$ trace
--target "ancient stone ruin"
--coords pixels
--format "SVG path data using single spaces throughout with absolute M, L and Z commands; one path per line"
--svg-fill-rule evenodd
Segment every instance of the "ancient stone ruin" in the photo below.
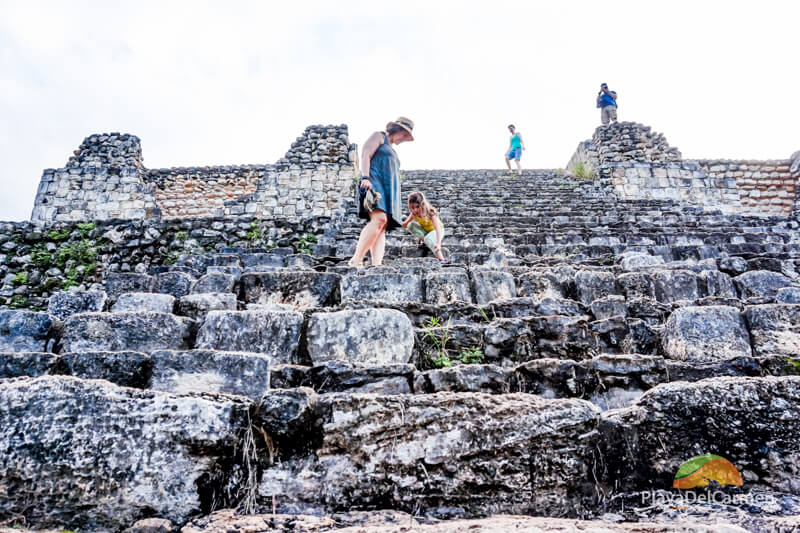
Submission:
M 430 170 L 403 171 L 403 191 L 422 190 L 441 211 L 449 262 L 441 265 L 404 232 L 389 233 L 386 265 L 357 271 L 347 266 L 362 225 L 355 213 L 356 150 L 343 126 L 311 126 L 276 164 L 147 170 L 138 137 L 118 133 L 89 135 L 64 168 L 44 170 L 30 223 L 0 223 L 0 526 L 85 532 L 401 532 L 512 531 L 681 532 L 798 531 L 800 525 L 800 240 L 797 200 L 800 156 L 774 161 L 687 161 L 659 135 L 638 124 L 622 123 L 597 129 L 591 141 L 582 142 L 565 171 Z M 672 488 L 683 463 L 706 453 L 730 462 L 742 485 L 706 476 L 707 485 L 690 490 Z

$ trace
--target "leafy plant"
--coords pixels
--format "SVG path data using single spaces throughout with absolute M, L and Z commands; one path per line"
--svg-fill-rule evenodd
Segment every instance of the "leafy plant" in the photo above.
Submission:
M 12 283 L 17 286 L 27 284 L 28 280 L 28 275 L 26 271 L 21 271 L 14 276 L 12 280 Z
M 422 325 L 423 335 L 422 341 L 423 347 L 423 351 L 435 368 L 439 368 L 452 366 L 452 362 L 449 355 L 448 343 L 452 340 L 451 333 L 451 323 L 449 319 L 445 325 L 439 317 L 431 317 Z
M 441 355 L 443 356 L 436 357 L 431 359 L 431 362 L 434 368 L 448 368 L 453 366 L 453 362 L 448 355 Z
M 73 260 L 85 266 L 92 264 L 97 260 L 97 252 L 94 240 L 85 239 L 62 245 L 56 252 L 55 261 L 59 267 L 64 268 L 69 260 Z
M 800 373 L 800 360 L 795 359 L 787 357 L 786 359 L 788 367 L 795 372 Z
M 16 295 L 6 304 L 10 307 L 15 308 L 23 308 L 28 307 L 29 302 L 27 297 L 23 295 Z
M 92 221 L 87 223 L 78 223 L 76 226 L 82 238 L 87 238 L 90 232 L 95 228 L 95 225 Z
M 76 268 L 71 268 L 67 273 L 65 281 L 62 284 L 62 289 L 65 290 L 69 289 L 71 287 L 79 285 L 79 277 L 80 275 Z
M 263 241 L 263 231 L 260 220 L 253 220 L 250 224 L 250 230 L 246 234 L 246 239 L 252 244 L 254 244 Z
M 70 230 L 67 228 L 59 230 L 53 230 L 49 232 L 48 236 L 50 240 L 57 241 L 62 241 L 68 239 L 70 235 Z
M 307 233 L 302 236 L 297 243 L 296 247 L 298 252 L 303 254 L 312 255 L 312 244 L 317 244 L 317 236 L 311 233 Z
M 181 243 L 184 243 L 187 239 L 188 238 L 187 233 L 183 231 L 180 231 L 175 234 L 175 239 Z
M 470 348 L 463 351 L 459 354 L 458 358 L 462 363 L 467 364 L 479 364 L 483 363 L 484 355 L 481 349 L 476 346 Z
M 46 249 L 46 245 L 42 243 L 38 243 L 31 249 L 31 261 L 34 266 L 39 269 L 44 270 L 48 269 L 52 264 L 53 258 L 51 253 Z

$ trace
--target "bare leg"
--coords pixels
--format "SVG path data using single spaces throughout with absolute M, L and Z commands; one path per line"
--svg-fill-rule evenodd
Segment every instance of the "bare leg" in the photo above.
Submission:
M 516 165 L 518 170 L 518 174 L 522 175 L 521 174 L 521 165 L 519 160 L 515 160 Z
M 511 167 L 508 155 L 505 156 L 505 161 L 509 171 L 511 170 Z
M 386 233 L 384 228 L 378 236 L 370 249 L 371 258 L 371 262 L 372 266 L 379 266 L 382 264 L 385 253 L 386 241 Z
M 362 230 L 360 234 L 356 250 L 353 256 L 349 261 L 350 265 L 359 268 L 362 266 L 364 257 L 368 249 L 372 249 L 377 238 L 384 232 L 387 222 L 387 217 L 385 212 L 376 209 L 370 213 L 370 221 Z

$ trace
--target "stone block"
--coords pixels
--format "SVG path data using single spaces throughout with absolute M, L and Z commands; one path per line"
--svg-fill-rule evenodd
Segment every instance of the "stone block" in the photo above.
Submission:
M 698 273 L 697 280 L 699 290 L 702 295 L 707 296 L 718 296 L 723 297 L 736 298 L 737 295 L 732 278 L 725 273 L 715 270 L 704 270 Z
M 619 263 L 622 269 L 627 271 L 650 267 L 656 265 L 663 265 L 664 261 L 663 257 L 656 255 L 652 255 L 639 252 L 627 252 L 622 254 L 621 255 L 621 259 Z
M 745 311 L 745 317 L 750 330 L 754 353 L 758 356 L 778 355 L 796 358 L 800 355 L 800 304 L 770 304 L 762 305 L 748 306 Z
M 391 364 L 404 364 L 409 361 L 414 344 L 414 331 L 410 319 L 402 312 L 390 309 L 363 309 L 359 310 L 349 310 L 327 313 L 314 313 L 310 318 L 306 334 L 309 355 L 314 364 L 337 360 L 374 365 Z
M 47 344 L 53 333 L 54 320 L 52 316 L 46 313 L 21 310 L 0 310 L 0 352 L 43 352 L 47 350 Z
M 56 354 L 41 352 L 0 352 L 0 379 L 14 378 L 23 376 L 36 377 L 47 374 L 53 373 L 57 366 L 59 358 Z
M 788 277 L 778 273 L 765 270 L 752 270 L 739 275 L 733 278 L 735 284 L 742 299 L 751 298 L 775 298 L 778 292 L 782 288 L 789 287 L 793 284 Z
M 699 293 L 696 273 L 689 270 L 660 270 L 652 274 L 656 299 L 661 302 L 670 303 L 682 300 L 693 300 L 699 298 Z
M 130 351 L 91 351 L 89 352 L 69 352 L 60 355 L 60 363 L 63 373 L 82 379 L 103 379 L 120 386 L 144 389 L 148 387 L 152 370 L 152 362 L 149 355 L 140 352 Z
M 524 297 L 530 297 L 542 300 L 546 298 L 562 298 L 565 296 L 562 284 L 556 275 L 550 272 L 533 271 L 522 274 L 519 278 L 519 283 L 517 287 L 517 296 Z
M 416 368 L 410 364 L 369 365 L 361 364 L 356 364 L 340 360 L 334 360 L 312 367 L 304 377 L 318 393 L 343 392 L 381 394 L 408 394 L 412 392 L 411 386 Z
M 649 274 L 642 272 L 624 273 L 615 280 L 628 301 L 637 298 L 646 298 L 655 299 L 655 290 L 653 281 Z
M 176 298 L 180 298 L 190 293 L 191 288 L 195 281 L 194 277 L 184 272 L 170 271 L 172 272 L 164 272 L 156 275 L 154 284 L 153 291 L 157 293 L 168 294 Z
M 332 507 L 402 508 L 420 503 L 420 512 L 462 502 L 476 509 L 492 509 L 498 513 L 549 511 L 556 514 L 580 512 L 583 496 L 572 492 L 590 476 L 598 409 L 586 401 L 570 399 L 547 400 L 527 394 L 497 395 L 474 393 L 448 393 L 388 396 L 340 393 L 319 396 L 313 409 L 297 409 L 315 419 L 303 425 L 321 428 L 316 448 L 325 453 L 308 453 L 265 470 L 259 486 L 259 497 L 278 502 L 278 512 L 300 508 L 321 512 Z M 488 488 L 476 494 L 475 485 Z M 290 409 L 274 409 L 283 413 Z
M 417 373 L 414 380 L 414 392 L 418 394 L 425 393 L 450 392 L 477 392 L 501 394 L 511 391 L 511 384 L 514 374 L 513 370 L 490 364 L 461 364 L 454 367 L 430 370 Z
M 258 353 L 202 350 L 189 351 L 157 351 L 152 354 L 152 376 L 149 388 L 175 394 L 210 393 L 231 394 L 246 397 L 257 402 L 269 388 L 270 370 L 270 356 Z
M 146 353 L 161 349 L 188 349 L 192 334 L 196 326 L 192 320 L 170 314 L 153 312 L 122 312 L 118 313 L 86 313 L 71 316 L 64 324 L 64 333 L 61 341 L 63 351 L 140 351 Z
M 201 294 L 192 294 L 184 296 L 178 301 L 178 314 L 188 317 L 199 322 L 203 322 L 210 311 L 237 310 L 237 300 L 235 295 L 231 293 L 203 293 Z
M 506 300 L 516 297 L 517 292 L 516 285 L 513 275 L 508 272 L 493 270 L 472 270 L 471 274 L 473 291 L 475 295 L 475 302 L 480 305 L 483 305 L 496 300 Z
M 617 316 L 621 316 L 623 317 L 627 315 L 627 311 L 624 296 L 613 295 L 594 300 L 591 304 L 591 310 L 596 320 L 602 320 Z
M 230 274 L 218 272 L 212 272 L 204 275 L 192 286 L 191 294 L 214 293 L 233 293 L 236 282 L 236 277 Z
M 242 293 L 246 303 L 266 304 L 285 304 L 300 308 L 307 307 L 321 307 L 334 305 L 338 303 L 338 293 L 341 276 L 333 273 L 322 273 L 311 271 L 281 271 L 277 272 L 252 272 L 244 273 L 240 281 Z
M 340 284 L 341 300 L 351 299 L 358 300 L 377 300 L 389 302 L 399 302 L 406 301 L 423 302 L 423 288 L 422 279 L 417 276 L 389 272 L 385 273 L 361 275 L 349 275 L 342 278 Z
M 536 307 L 536 313 L 546 316 L 551 315 L 580 316 L 586 314 L 586 309 L 579 303 L 569 299 L 561 298 L 556 298 L 546 297 L 540 301 Z
M 75 314 L 87 312 L 98 312 L 103 311 L 108 297 L 104 291 L 62 291 L 54 294 L 50 297 L 48 305 L 48 314 L 60 320 L 63 320 Z
M 731 257 L 726 257 L 720 258 L 718 262 L 719 266 L 719 270 L 731 276 L 737 276 L 747 271 L 747 262 L 744 258 L 736 256 Z
M 777 294 L 775 299 L 777 303 L 800 304 L 800 288 L 796 287 L 786 287 L 778 290 Z
M 440 305 L 457 302 L 472 302 L 470 287 L 469 277 L 464 269 L 459 269 L 447 268 L 440 271 L 428 273 L 425 279 L 425 302 L 431 304 Z
M 610 272 L 585 270 L 579 270 L 575 276 L 575 283 L 577 294 L 579 301 L 585 305 L 591 304 L 593 300 L 615 294 L 616 290 L 614 275 Z
M 262 353 L 270 356 L 275 363 L 296 363 L 297 353 L 304 316 L 299 312 L 281 311 L 251 310 L 253 311 L 210 311 L 198 333 L 196 348 L 210 350 L 239 351 Z
M 113 303 L 120 294 L 134 292 L 153 292 L 155 284 L 155 279 L 151 276 L 145 274 L 133 273 L 109 273 L 106 278 L 106 292 L 109 298 Z
M 39 527 L 57 527 L 60 531 L 66 523 L 80 531 L 120 531 L 150 513 L 182 525 L 203 508 L 203 492 L 212 490 L 211 480 L 224 480 L 230 475 L 222 465 L 231 457 L 238 444 L 239 433 L 246 428 L 248 404 L 229 397 L 189 397 L 117 386 L 103 380 L 82 380 L 65 375 L 0 381 L 0 427 L 4 428 L 0 449 L 0 513 L 5 516 L 22 516 Z
M 670 359 L 685 360 L 700 362 L 710 362 L 738 357 L 744 357 L 752 355 L 748 332 L 741 314 L 736 308 L 727 306 L 710 306 L 706 307 L 690 306 L 677 309 L 671 314 L 666 323 L 662 343 L 665 355 Z
M 271 253 L 245 253 L 241 255 L 241 260 L 244 267 L 264 266 L 268 266 L 281 268 L 285 266 L 285 256 L 281 254 Z
M 169 294 L 149 293 L 135 293 L 124 293 L 119 295 L 116 301 L 111 308 L 111 312 L 131 312 L 136 311 L 166 313 L 172 313 L 175 306 L 175 298 Z

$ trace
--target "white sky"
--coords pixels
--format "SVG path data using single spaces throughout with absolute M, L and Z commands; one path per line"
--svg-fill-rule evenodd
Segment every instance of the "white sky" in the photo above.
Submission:
M 273 163 L 308 124 L 349 124 L 351 141 L 361 145 L 368 135 L 401 114 L 414 119 L 416 141 L 397 148 L 403 168 L 501 168 L 508 143 L 506 124 L 514 122 L 526 141 L 523 168 L 563 168 L 580 140 L 589 138 L 600 119 L 594 101 L 599 84 L 604 81 L 619 94 L 619 118 L 651 125 L 688 158 L 786 158 L 800 148 L 800 3 L 795 0 L 654 2 L 638 1 L 477 2 L 436 0 L 391 2 L 315 1 L 287 2 L 201 1 L 0 1 L 0 220 L 28 220 L 42 169 L 62 167 L 84 137 L 92 133 L 120 131 L 141 137 L 146 167 Z

